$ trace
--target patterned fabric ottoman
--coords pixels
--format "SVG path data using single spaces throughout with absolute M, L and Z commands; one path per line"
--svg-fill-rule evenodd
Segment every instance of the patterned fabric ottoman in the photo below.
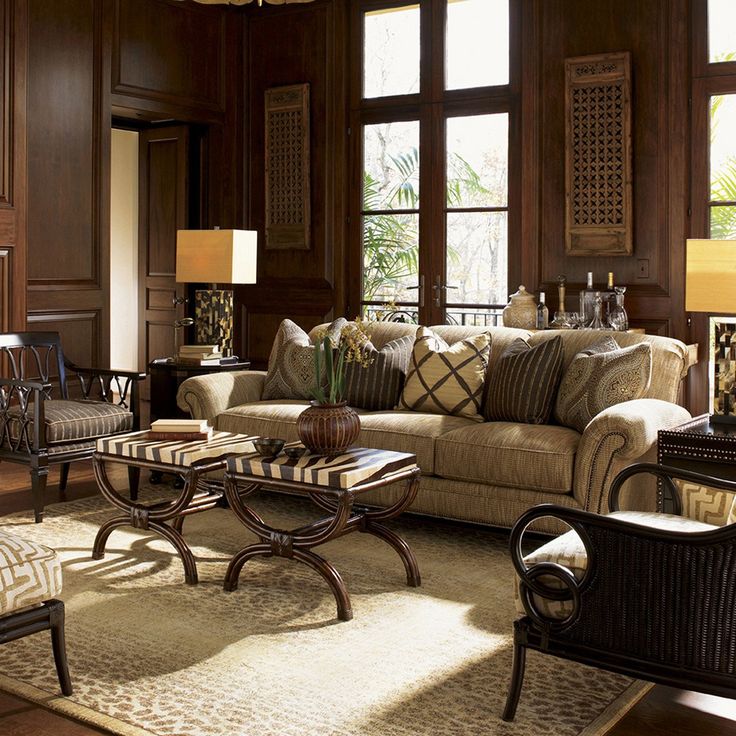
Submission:
M 73 694 L 66 658 L 64 630 L 64 603 L 54 597 L 60 593 L 62 588 L 61 562 L 54 550 L 14 535 L 0 532 L 0 644 L 8 642 L 45 629 L 51 629 L 53 654 L 62 692 L 66 695 Z

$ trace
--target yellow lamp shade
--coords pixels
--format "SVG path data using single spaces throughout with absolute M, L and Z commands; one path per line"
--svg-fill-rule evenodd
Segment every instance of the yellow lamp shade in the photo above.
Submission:
M 688 239 L 686 245 L 686 288 L 685 309 L 689 312 L 704 312 L 716 314 L 736 314 L 736 240 L 722 240 Z
M 257 232 L 240 230 L 179 230 L 177 234 L 176 275 L 176 282 L 239 284 L 256 283 L 257 263 Z

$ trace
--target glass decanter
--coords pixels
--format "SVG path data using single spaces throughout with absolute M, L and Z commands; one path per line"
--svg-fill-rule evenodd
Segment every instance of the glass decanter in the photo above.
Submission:
M 624 331 L 628 330 L 628 317 L 624 305 L 624 295 L 626 290 L 626 286 L 614 286 L 615 296 L 615 303 L 612 307 L 607 318 L 612 329 L 619 331 Z
M 594 299 L 594 315 L 592 320 L 587 325 L 587 329 L 592 329 L 601 330 L 608 329 L 602 318 L 602 298 L 600 292 L 596 292 Z

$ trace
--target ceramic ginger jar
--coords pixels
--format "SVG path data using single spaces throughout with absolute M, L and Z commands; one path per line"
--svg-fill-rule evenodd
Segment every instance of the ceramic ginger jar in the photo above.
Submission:
M 509 303 L 503 310 L 503 326 L 526 329 L 534 329 L 536 325 L 537 306 L 534 299 L 534 295 L 527 292 L 524 285 L 520 285 L 517 292 L 511 295 Z

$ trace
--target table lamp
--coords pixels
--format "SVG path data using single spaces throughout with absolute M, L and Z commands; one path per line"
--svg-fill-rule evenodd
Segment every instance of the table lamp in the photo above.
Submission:
M 687 312 L 701 312 L 710 314 L 711 386 L 711 421 L 717 423 L 736 423 L 736 319 L 718 315 L 736 315 L 736 240 L 689 239 L 686 243 L 686 291 L 685 308 Z
M 177 230 L 176 281 L 184 283 L 210 283 L 210 289 L 199 289 L 195 291 L 195 327 L 197 344 L 219 344 L 224 356 L 232 355 L 233 339 L 233 290 L 218 289 L 218 284 L 256 284 L 257 250 L 257 231 L 215 229 L 211 230 Z

